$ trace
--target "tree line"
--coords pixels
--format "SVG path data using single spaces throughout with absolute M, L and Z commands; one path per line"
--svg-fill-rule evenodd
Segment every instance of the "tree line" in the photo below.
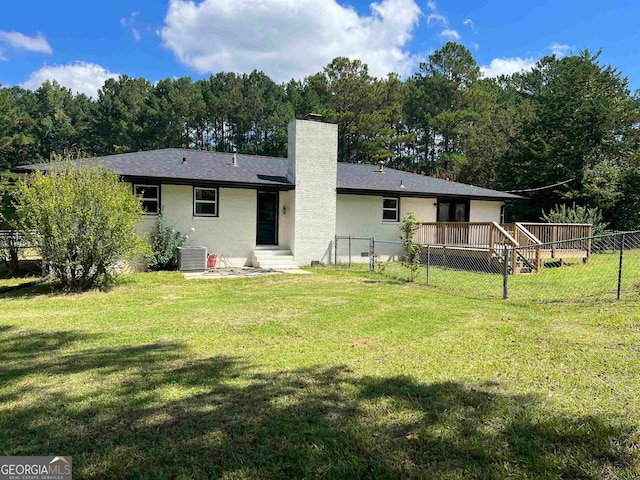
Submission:
M 427 58 L 416 73 L 403 81 L 396 73 L 381 79 L 371 76 L 365 63 L 338 57 L 321 71 L 300 81 L 277 84 L 261 71 L 244 74 L 222 72 L 196 82 L 187 77 L 154 82 L 125 75 L 106 81 L 95 99 L 71 91 L 54 82 L 46 82 L 33 92 L 17 86 L 0 88 L 0 172 L 20 164 L 46 161 L 57 155 L 76 157 L 175 147 L 278 156 L 286 156 L 288 122 L 314 112 L 339 125 L 339 160 L 345 162 L 384 163 L 388 166 L 500 190 L 521 191 L 531 199 L 511 208 L 512 215 L 520 219 L 539 219 L 542 210 L 558 204 L 575 204 L 600 208 L 613 229 L 640 228 L 640 98 L 629 90 L 629 80 L 613 67 L 599 63 L 600 52 L 585 51 L 567 57 L 545 56 L 529 71 L 496 78 L 484 78 L 471 52 L 461 44 L 449 42 Z

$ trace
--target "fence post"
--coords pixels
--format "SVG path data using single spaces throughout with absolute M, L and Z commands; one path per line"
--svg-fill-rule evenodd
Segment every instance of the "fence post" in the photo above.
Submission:
M 338 237 L 339 236 L 335 235 L 334 242 L 334 263 L 337 267 L 338 261 Z
M 348 241 L 348 247 L 349 262 L 348 264 L 350 269 L 352 265 L 352 238 L 350 234 Z
M 370 243 L 369 248 L 370 246 L 369 257 L 370 262 L 369 269 L 370 267 L 370 272 L 374 272 L 375 270 L 375 237 L 371 237 L 370 239 Z
M 508 276 L 509 272 L 508 267 L 510 255 L 509 252 L 509 247 L 504 243 L 503 270 L 503 299 L 508 299 Z
M 426 272 L 426 286 L 429 286 L 430 276 L 430 245 L 427 245 L 427 253 Z
M 442 249 L 442 268 L 446 269 L 448 268 L 447 263 L 447 261 L 446 244 L 443 244 Z
M 617 300 L 621 300 L 621 286 L 622 280 L 623 260 L 625 241 L 625 235 L 623 232 L 620 236 L 619 262 L 618 276 L 617 295 Z

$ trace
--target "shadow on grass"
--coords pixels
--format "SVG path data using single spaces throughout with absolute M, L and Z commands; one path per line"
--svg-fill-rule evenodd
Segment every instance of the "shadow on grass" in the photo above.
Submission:
M 62 288 L 54 282 L 48 280 L 43 283 L 31 286 L 25 286 L 16 290 L 6 291 L 0 291 L 0 299 L 34 299 L 43 296 L 59 296 L 76 295 L 92 291 L 108 292 L 119 286 L 135 283 L 135 281 L 125 275 L 121 275 L 112 279 L 107 283 L 94 287 L 83 290 L 66 290 Z
M 103 349 L 76 350 L 83 342 L 99 338 L 70 332 L 19 332 L 14 329 L 0 332 L 1 385 L 11 393 L 0 405 L 0 455 L 72 455 L 77 478 L 207 478 L 225 476 L 232 478 L 440 478 L 445 476 L 472 478 L 600 478 L 608 474 L 631 477 L 638 466 L 632 450 L 638 432 L 622 419 L 606 417 L 572 417 L 551 413 L 536 395 L 519 396 L 496 393 L 492 385 L 476 386 L 452 382 L 425 384 L 408 377 L 373 378 L 357 376 L 346 367 L 300 369 L 265 373 L 242 358 L 222 356 L 193 360 L 188 357 L 185 346 L 177 343 L 159 343 Z M 56 380 L 54 386 L 36 378 L 39 374 Z
M 19 269 L 16 276 L 9 276 L 9 272 L 5 265 L 0 261 L 0 279 L 18 278 L 22 278 L 37 277 L 42 273 L 42 262 L 39 260 L 19 260 Z

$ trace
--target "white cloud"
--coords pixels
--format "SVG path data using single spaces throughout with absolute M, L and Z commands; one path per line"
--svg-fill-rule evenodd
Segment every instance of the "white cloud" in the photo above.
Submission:
M 129 17 L 123 17 L 119 20 L 122 27 L 126 27 L 131 29 L 132 35 L 137 42 L 142 38 L 139 28 L 137 26 L 137 16 L 139 15 L 139 11 L 133 11 Z
M 471 44 L 471 47 L 476 51 L 477 51 L 481 48 L 480 47 L 479 43 L 475 42 Z
M 564 44 L 560 44 L 556 42 L 553 43 L 546 48 L 551 51 L 555 56 L 562 57 L 569 55 L 574 47 L 569 45 Z
M 370 5 L 371 15 L 360 15 L 352 8 L 343 6 L 335 0 L 238 0 L 231 1 L 204 0 L 197 3 L 189 0 L 170 0 L 164 26 L 160 31 L 164 45 L 172 51 L 180 61 L 201 73 L 224 71 L 248 72 L 254 69 L 263 70 L 277 81 L 302 78 L 319 70 L 337 56 L 357 58 L 368 64 L 372 75 L 382 76 L 391 71 L 409 74 L 415 62 L 406 47 L 422 13 L 414 0 L 381 0 Z
M 109 71 L 100 65 L 84 62 L 77 62 L 73 64 L 54 66 L 45 66 L 31 74 L 29 79 L 20 86 L 33 90 L 37 89 L 43 82 L 55 80 L 63 86 L 70 89 L 75 93 L 83 93 L 92 97 L 97 98 L 97 92 L 108 78 L 116 78 L 118 74 Z
M 3 54 L 3 52 L 1 48 L 0 51 L 0 61 L 6 61 L 7 59 Z
M 463 21 L 463 25 L 468 26 L 471 28 L 474 28 L 474 21 L 468 18 Z
M 449 23 L 447 18 L 438 12 L 436 3 L 433 1 L 428 1 L 427 6 L 429 10 L 429 14 L 427 16 L 427 25 L 429 25 L 433 22 L 441 22 L 444 26 L 448 26 Z
M 530 70 L 536 64 L 536 60 L 531 57 L 524 59 L 520 57 L 514 57 L 510 58 L 494 58 L 488 66 L 481 66 L 480 69 L 484 77 L 497 77 L 501 75 L 510 75 L 516 72 Z
M 461 39 L 461 37 L 459 33 L 455 30 L 451 29 L 445 29 L 440 33 L 439 37 L 444 40 L 448 40 L 457 41 Z
M 53 50 L 43 35 L 39 33 L 35 37 L 30 37 L 20 32 L 15 31 L 11 32 L 5 31 L 0 31 L 0 41 L 5 42 L 16 49 L 51 54 Z

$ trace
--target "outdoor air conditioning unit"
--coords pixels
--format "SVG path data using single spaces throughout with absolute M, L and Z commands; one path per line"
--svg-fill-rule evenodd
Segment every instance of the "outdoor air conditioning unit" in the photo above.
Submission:
M 178 247 L 178 266 L 180 271 L 202 271 L 206 270 L 207 255 L 207 251 L 206 247 L 190 246 L 186 247 Z

